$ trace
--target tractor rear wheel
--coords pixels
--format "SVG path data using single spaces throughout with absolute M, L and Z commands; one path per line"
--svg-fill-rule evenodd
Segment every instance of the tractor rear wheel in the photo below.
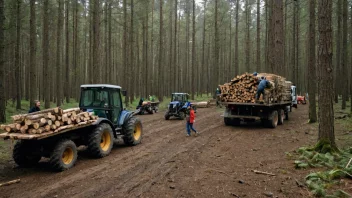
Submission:
M 33 166 L 39 162 L 41 158 L 40 149 L 37 145 L 24 141 L 17 141 L 14 147 L 13 152 L 13 158 L 16 164 L 22 167 L 29 167 Z
M 63 139 L 63 140 L 57 142 L 53 150 L 52 151 L 49 162 L 52 168 L 56 171 L 63 171 L 73 167 L 77 160 L 77 156 L 78 156 L 77 152 L 77 148 L 75 144 L 72 140 Z
M 105 157 L 106 156 L 110 153 L 113 146 L 113 133 L 112 129 L 110 125 L 106 123 L 102 123 L 97 126 L 89 135 L 88 140 L 88 149 L 92 156 L 99 158 Z
M 136 145 L 140 143 L 142 138 L 142 124 L 139 118 L 135 117 L 131 117 L 123 126 L 124 135 L 123 139 L 125 144 L 132 146 Z
M 186 119 L 185 118 L 185 113 L 183 112 L 179 112 L 179 118 L 182 120 Z
M 165 120 L 169 120 L 170 118 L 169 111 L 166 111 L 166 112 L 164 116 Z

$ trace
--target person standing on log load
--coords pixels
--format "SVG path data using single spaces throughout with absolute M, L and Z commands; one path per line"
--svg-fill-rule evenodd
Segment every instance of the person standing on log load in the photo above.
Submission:
M 40 105 L 41 105 L 39 100 L 35 100 L 33 104 L 34 104 L 33 107 L 31 107 L 28 113 L 33 113 L 39 111 L 40 111 Z
M 259 83 L 256 95 L 256 101 L 258 102 L 261 95 L 262 93 L 263 95 L 263 99 L 264 97 L 264 93 L 265 95 L 264 91 L 266 87 L 267 88 L 270 86 L 269 81 L 266 80 L 264 76 L 262 76 Z

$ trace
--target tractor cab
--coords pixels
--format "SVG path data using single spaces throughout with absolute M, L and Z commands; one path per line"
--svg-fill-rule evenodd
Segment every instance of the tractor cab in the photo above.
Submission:
M 185 104 L 187 101 L 188 103 L 189 94 L 185 93 L 172 93 L 171 102 L 180 102 L 178 103 Z
M 120 86 L 104 84 L 92 84 L 88 85 L 81 85 L 81 96 L 79 106 L 83 111 L 92 112 L 96 115 L 101 118 L 105 118 L 111 121 L 114 125 L 118 125 L 121 114 L 123 110 L 121 95 L 125 95 L 125 92 L 121 90 Z

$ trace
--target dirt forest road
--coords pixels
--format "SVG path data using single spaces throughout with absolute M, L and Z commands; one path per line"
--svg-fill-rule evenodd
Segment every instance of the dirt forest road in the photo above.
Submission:
M 273 197 L 309 197 L 307 189 L 296 186 L 296 179 L 301 181 L 308 172 L 294 169 L 293 159 L 288 159 L 285 152 L 291 152 L 301 146 L 306 145 L 317 138 L 316 132 L 311 132 L 307 123 L 307 106 L 300 106 L 298 110 L 294 109 L 290 116 L 290 120 L 275 129 L 263 128 L 260 123 L 234 127 L 228 127 L 223 124 L 222 109 L 209 108 L 197 110 L 195 127 L 201 134 L 197 137 L 185 137 L 185 121 L 175 120 L 163 120 L 163 111 L 153 115 L 140 116 L 143 122 L 144 136 L 141 144 L 134 147 L 126 147 L 119 142 L 108 157 L 100 159 L 92 159 L 85 151 L 81 151 L 76 166 L 69 170 L 59 173 L 51 172 L 46 161 L 42 160 L 38 167 L 29 169 L 16 168 L 12 162 L 0 170 L 0 180 L 5 181 L 20 178 L 22 183 L 0 188 L 0 197 L 161 197 L 267 197 L 272 193 Z M 272 176 L 256 174 L 252 170 L 266 171 L 277 175 Z

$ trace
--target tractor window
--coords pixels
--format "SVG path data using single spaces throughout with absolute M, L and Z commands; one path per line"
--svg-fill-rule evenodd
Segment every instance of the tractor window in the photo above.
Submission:
M 105 108 L 109 106 L 108 96 L 108 92 L 107 90 L 95 89 L 88 89 L 86 90 L 82 90 L 81 106 L 84 107 L 98 107 Z
M 112 94 L 112 106 L 115 107 L 121 107 L 121 100 L 120 95 L 118 91 L 113 91 Z

